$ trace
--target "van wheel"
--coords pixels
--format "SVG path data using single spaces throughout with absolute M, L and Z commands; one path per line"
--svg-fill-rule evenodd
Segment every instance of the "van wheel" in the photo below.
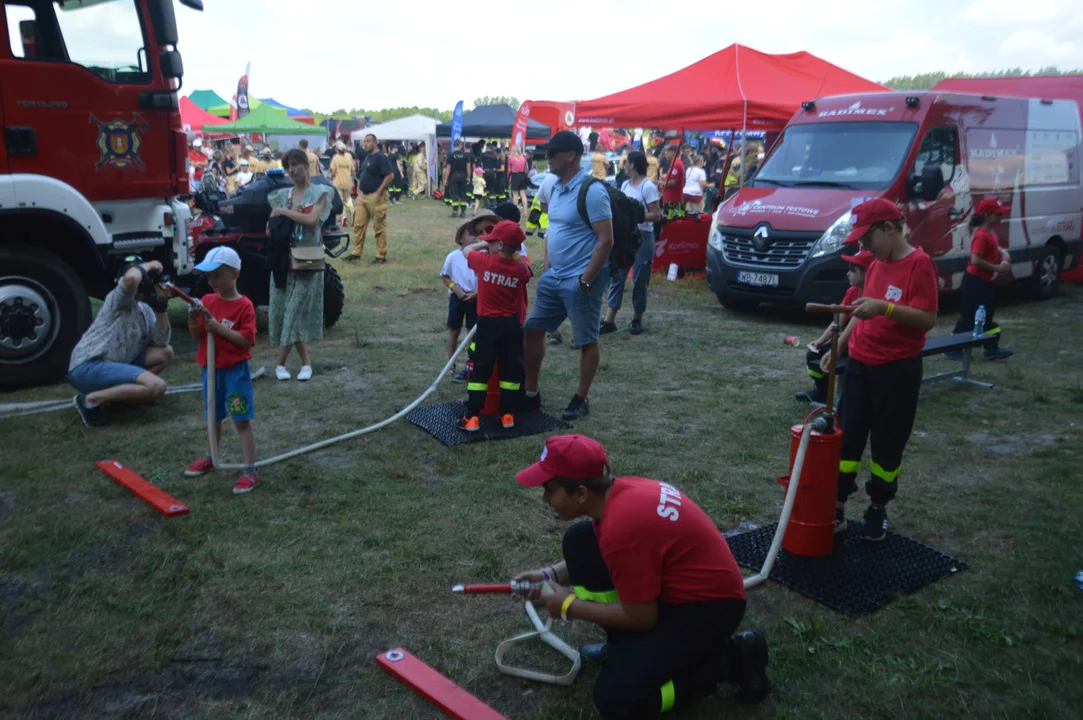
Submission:
M 1063 257 L 1060 248 L 1055 245 L 1047 245 L 1037 263 L 1033 274 L 1030 280 L 1030 292 L 1036 300 L 1046 300 L 1055 296 L 1059 289 L 1060 274 L 1063 267 Z
M 336 324 L 343 311 L 345 298 L 343 285 L 340 277 L 333 266 L 326 264 L 324 272 L 324 328 L 330 328 Z
M 759 302 L 753 300 L 739 299 L 731 297 L 722 293 L 718 293 L 717 296 L 722 306 L 729 310 L 736 312 L 752 312 L 759 306 Z
M 37 248 L 8 247 L 0 249 L 0 368 L 0 389 L 5 391 L 56 381 L 66 374 L 72 350 L 92 320 L 90 303 L 82 282 L 72 268 L 57 255 Z

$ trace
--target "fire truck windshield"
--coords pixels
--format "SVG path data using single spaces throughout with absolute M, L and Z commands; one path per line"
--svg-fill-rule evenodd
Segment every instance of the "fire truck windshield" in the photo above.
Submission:
M 15 0 L 5 3 L 12 51 L 18 57 L 71 62 L 84 67 L 107 82 L 119 84 L 149 84 L 152 78 L 148 64 L 145 29 L 135 0 L 54 0 L 53 4 Z

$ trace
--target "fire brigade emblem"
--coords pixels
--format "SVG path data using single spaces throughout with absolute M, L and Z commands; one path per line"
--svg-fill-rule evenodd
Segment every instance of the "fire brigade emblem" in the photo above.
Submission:
M 147 131 L 148 125 L 138 114 L 134 114 L 132 122 L 126 122 L 119 118 L 104 123 L 91 114 L 89 121 L 97 126 L 99 131 L 96 144 L 101 154 L 101 158 L 96 165 L 96 170 L 100 170 L 104 167 L 111 167 L 122 169 L 130 167 L 140 170 L 145 169 L 145 165 L 139 156 L 142 142 L 140 133 Z

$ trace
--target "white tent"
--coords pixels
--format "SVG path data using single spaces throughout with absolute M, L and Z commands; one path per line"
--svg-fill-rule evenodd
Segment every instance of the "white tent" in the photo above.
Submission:
M 436 127 L 439 121 L 435 119 L 420 115 L 411 116 L 354 131 L 351 135 L 351 142 L 361 142 L 366 135 L 371 134 L 375 135 L 379 141 L 390 140 L 423 141 L 426 149 L 426 158 L 429 164 L 429 192 L 431 193 L 436 171 Z

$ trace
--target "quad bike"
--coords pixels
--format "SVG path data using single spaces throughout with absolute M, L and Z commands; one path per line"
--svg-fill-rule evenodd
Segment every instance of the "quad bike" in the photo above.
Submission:
M 233 248 L 241 256 L 243 269 L 238 280 L 238 290 L 256 305 L 268 305 L 271 274 L 266 267 L 267 225 L 271 210 L 267 200 L 268 193 L 276 189 L 291 187 L 292 183 L 282 171 L 272 171 L 241 188 L 235 196 L 227 199 L 216 190 L 201 189 L 194 194 L 196 207 L 202 212 L 189 223 L 190 250 L 197 264 L 212 248 L 225 245 Z M 344 209 L 337 190 L 334 194 L 331 213 L 321 229 L 325 253 L 331 258 L 340 257 L 349 248 L 348 234 L 339 229 L 338 219 Z M 345 297 L 341 278 L 329 262 L 324 272 L 324 326 L 328 328 L 335 324 L 343 311 Z M 209 291 L 205 281 L 196 274 L 177 279 L 178 286 L 198 296 Z M 311 182 L 332 187 L 329 181 L 317 175 Z

